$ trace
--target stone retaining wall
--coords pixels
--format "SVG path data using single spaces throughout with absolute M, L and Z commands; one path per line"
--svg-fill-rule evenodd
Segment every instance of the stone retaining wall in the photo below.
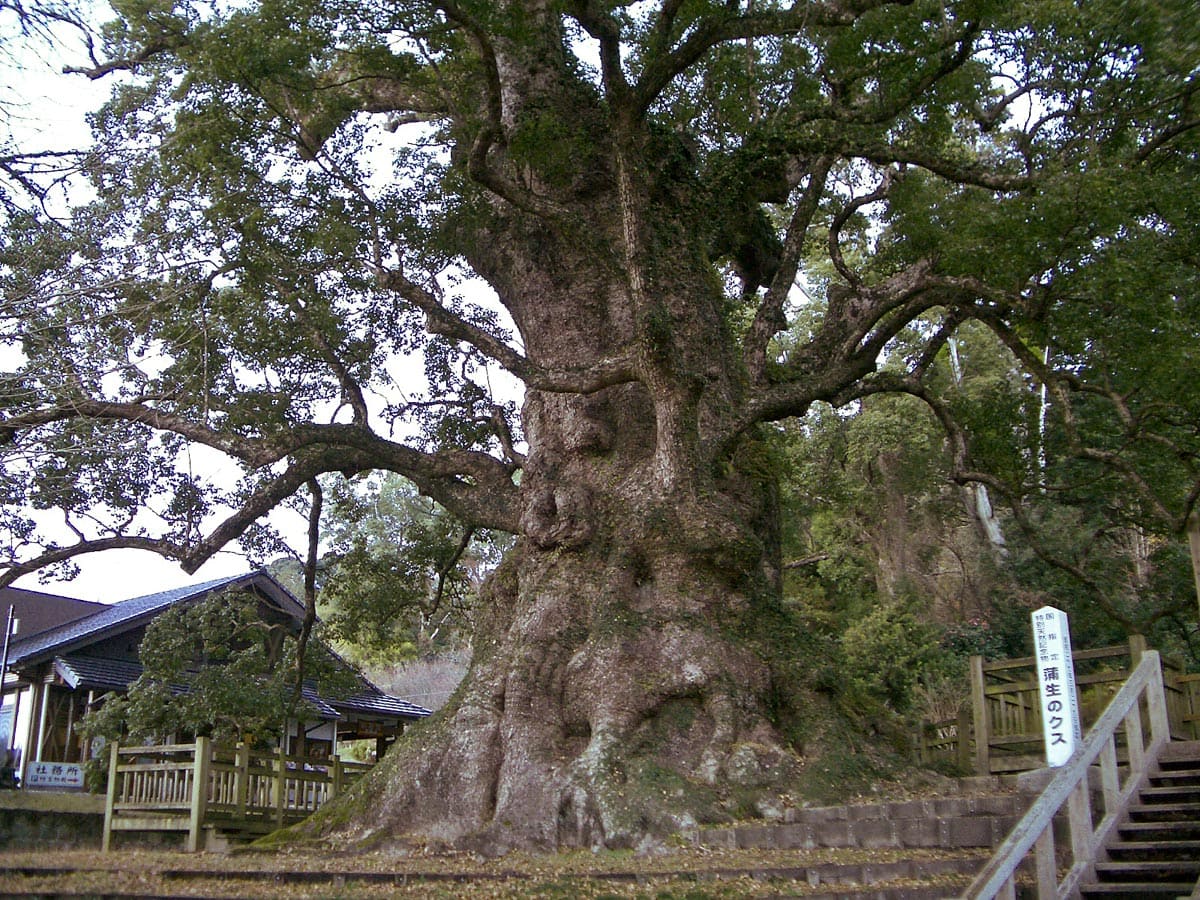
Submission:
M 1031 799 L 1029 795 L 1015 793 L 970 797 L 955 797 L 887 803 L 788 810 L 783 822 L 702 829 L 689 836 L 699 845 L 725 849 L 908 848 L 991 848 L 999 844 L 1027 807 Z
M 102 837 L 104 813 L 104 797 L 78 793 L 56 793 L 25 790 L 9 791 L 0 791 L 0 850 L 53 849 L 99 849 Z

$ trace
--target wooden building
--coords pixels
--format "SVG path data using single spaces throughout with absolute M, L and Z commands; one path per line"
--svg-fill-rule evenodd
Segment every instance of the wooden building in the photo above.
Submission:
M 148 625 L 164 611 L 181 604 L 193 604 L 220 592 L 243 591 L 255 597 L 264 620 L 287 620 L 297 627 L 304 614 L 303 604 L 266 571 L 260 571 L 134 598 L 110 605 L 96 604 L 72 605 L 67 599 L 23 590 L 7 596 L 22 621 L 21 633 L 11 640 L 0 722 L 10 722 L 8 746 L 23 778 L 37 764 L 77 764 L 87 761 L 93 749 L 76 731 L 76 722 L 109 692 L 124 692 L 143 672 L 137 652 Z M 316 721 L 287 723 L 285 751 L 336 754 L 339 743 L 371 737 L 380 755 L 407 725 L 431 714 L 428 709 L 388 695 L 360 676 L 357 689 L 341 697 L 321 696 L 307 685 L 303 694 L 310 708 L 316 709 Z M 53 623 L 36 632 L 24 627 L 26 619 L 45 625 L 47 614 Z M 58 610 L 58 621 L 53 621 L 51 606 Z M 46 596 L 52 601 L 38 608 Z

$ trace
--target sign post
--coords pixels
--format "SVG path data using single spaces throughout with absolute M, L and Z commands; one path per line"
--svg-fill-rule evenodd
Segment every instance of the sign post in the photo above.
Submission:
M 1032 615 L 1035 655 L 1038 678 L 1047 767 L 1059 767 L 1066 763 L 1075 750 L 1083 742 L 1069 631 L 1068 617 L 1060 610 L 1047 606 L 1035 611 Z

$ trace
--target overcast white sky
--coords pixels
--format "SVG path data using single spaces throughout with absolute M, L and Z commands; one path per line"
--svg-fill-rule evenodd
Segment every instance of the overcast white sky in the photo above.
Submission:
M 63 63 L 85 64 L 88 58 L 69 31 L 64 33 L 64 49 L 57 53 L 43 44 L 26 50 L 15 58 L 0 53 L 0 77 L 6 109 L 0 126 L 24 147 L 38 151 L 79 146 L 89 139 L 85 116 L 103 102 L 111 88 L 111 80 L 93 82 L 81 75 L 62 75 Z M 49 581 L 44 584 L 36 573 L 17 580 L 16 587 L 103 602 L 113 602 L 160 590 L 242 573 L 252 568 L 248 560 L 238 552 L 222 552 L 190 577 L 176 563 L 146 552 L 129 550 L 93 554 L 77 559 L 82 574 L 70 582 Z M 6 51 L 14 46 L 6 41 Z

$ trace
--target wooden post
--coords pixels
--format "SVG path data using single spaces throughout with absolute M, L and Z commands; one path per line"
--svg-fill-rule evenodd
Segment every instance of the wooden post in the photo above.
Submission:
M 1052 823 L 1043 829 L 1035 844 L 1035 863 L 1037 894 L 1037 898 L 1050 898 L 1056 896 L 1058 886 L 1056 852 Z
M 1147 651 L 1146 658 L 1152 657 L 1156 670 L 1147 688 L 1148 716 L 1151 728 L 1151 741 L 1165 742 L 1170 740 L 1170 729 L 1167 712 L 1165 694 L 1162 677 L 1161 661 L 1156 651 Z
M 111 745 L 104 824 L 102 842 L 102 852 L 110 851 L 112 824 L 115 806 L 115 801 L 118 790 L 119 743 L 115 740 Z
M 195 740 L 189 827 L 186 850 L 193 853 L 199 851 L 201 833 L 207 800 L 210 759 L 210 741 L 207 737 L 199 736 Z
M 1089 779 L 1085 773 L 1068 798 L 1068 812 L 1070 831 L 1070 836 L 1074 866 L 1085 866 L 1080 880 L 1090 881 L 1095 879 L 1094 855 L 1093 851 L 1094 831 L 1091 810 Z
M 1131 675 L 1141 661 L 1143 655 L 1148 648 L 1146 637 L 1140 634 L 1130 635 L 1128 640 L 1130 656 L 1130 666 L 1127 675 Z
M 970 707 L 965 704 L 959 707 L 957 718 L 957 762 L 961 771 L 967 771 L 971 761 L 970 741 L 972 724 Z
M 1114 734 L 1107 742 L 1100 755 L 1101 773 L 1101 783 L 1104 800 L 1104 815 L 1114 815 L 1118 811 L 1118 807 L 1120 791 L 1119 768 Z
M 40 692 L 40 705 L 38 713 L 38 729 L 34 761 L 42 762 L 46 734 L 48 711 L 50 701 L 51 681 L 45 681 Z
M 1144 768 L 1145 743 L 1142 725 L 1140 705 L 1136 702 L 1124 719 L 1129 768 L 1131 772 L 1141 772 Z
M 236 746 L 235 756 L 234 799 L 237 818 L 244 820 L 247 816 L 247 812 L 249 785 L 249 746 L 244 742 L 239 742 Z
M 975 743 L 975 772 L 980 775 L 990 775 L 989 753 L 990 735 L 982 656 L 972 655 L 970 659 L 970 674 L 971 700 L 973 715 L 973 728 Z
M 329 791 L 329 799 L 332 799 L 341 793 L 343 784 L 343 770 L 340 755 L 335 754 L 332 758 L 332 780 Z
M 1200 511 L 1193 511 L 1188 518 L 1187 529 L 1194 581 L 1198 604 L 1200 604 Z
M 278 750 L 276 758 L 276 767 L 277 767 L 274 793 L 276 824 L 278 828 L 282 828 L 284 817 L 284 810 L 286 802 L 286 766 L 287 758 L 285 748 L 281 745 Z

